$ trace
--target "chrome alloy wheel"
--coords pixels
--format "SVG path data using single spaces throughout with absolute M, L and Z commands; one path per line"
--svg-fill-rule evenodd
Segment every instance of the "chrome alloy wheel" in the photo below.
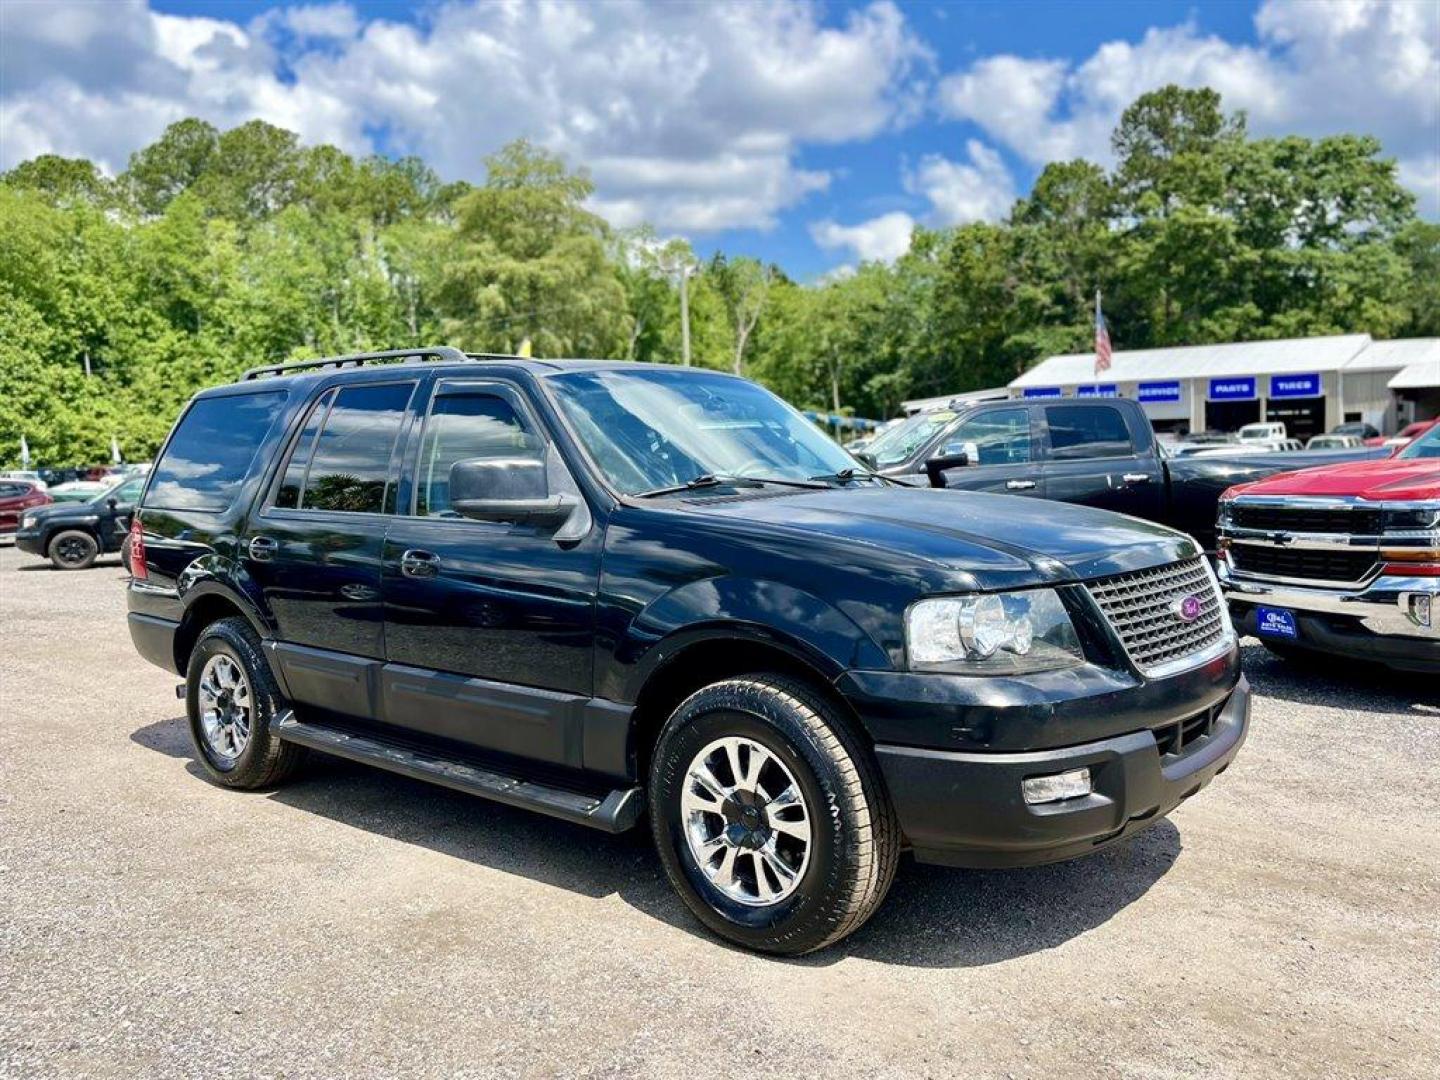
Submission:
M 688 767 L 681 796 L 681 812 L 691 854 L 708 881 L 731 900 L 755 907 L 774 905 L 790 896 L 801 882 L 808 864 L 812 839 L 810 815 L 799 783 L 778 757 L 755 740 L 729 736 L 710 743 L 698 752 Z
M 253 714 L 253 699 L 248 679 L 239 664 L 227 654 L 219 653 L 210 658 L 203 668 L 198 688 L 198 701 L 202 731 L 207 745 L 213 754 L 227 762 L 232 762 L 243 752 L 250 736 Z

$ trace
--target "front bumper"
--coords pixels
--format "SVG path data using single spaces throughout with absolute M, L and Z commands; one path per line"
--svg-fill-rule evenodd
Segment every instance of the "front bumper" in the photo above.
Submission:
M 1297 640 L 1284 639 L 1288 645 L 1371 660 L 1410 670 L 1440 671 L 1440 578 L 1383 575 L 1362 586 L 1334 588 L 1303 587 L 1235 575 L 1222 561 L 1218 575 L 1238 631 L 1256 635 L 1256 607 L 1261 605 L 1294 611 L 1299 633 Z M 1429 626 L 1420 621 L 1417 611 L 1428 612 Z
M 876 747 L 879 764 L 905 834 L 918 861 L 968 867 L 1025 866 L 1074 858 L 1125 838 L 1155 822 L 1226 769 L 1249 731 L 1250 686 L 1242 676 L 1229 696 L 1205 713 L 1203 733 L 1175 752 L 1163 753 L 1155 731 L 1147 729 L 1065 748 L 1014 753 L 942 751 L 881 744 Z M 1037 806 L 1024 803 L 1022 780 L 1081 768 L 1089 767 L 1094 791 L 1087 796 Z
M 15 532 L 15 542 L 18 549 L 42 557 L 46 555 L 44 543 L 45 538 L 44 533 L 41 529 L 33 527 L 29 529 L 21 527 Z

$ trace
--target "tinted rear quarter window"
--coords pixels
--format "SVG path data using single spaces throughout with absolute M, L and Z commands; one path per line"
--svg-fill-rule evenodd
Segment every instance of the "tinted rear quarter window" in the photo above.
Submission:
M 250 471 L 258 449 L 280 413 L 289 391 L 280 389 L 199 399 L 186 410 L 155 469 L 143 504 L 148 508 L 223 512 L 231 507 L 240 485 Z
M 1052 458 L 1064 460 L 1124 456 L 1133 454 L 1135 450 L 1125 419 L 1118 409 L 1103 405 L 1046 407 L 1046 416 L 1049 432 Z

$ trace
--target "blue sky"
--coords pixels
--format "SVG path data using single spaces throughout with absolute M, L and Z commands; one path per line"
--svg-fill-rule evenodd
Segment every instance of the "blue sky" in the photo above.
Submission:
M 480 178 L 482 156 L 522 134 L 592 169 L 598 211 L 621 227 L 647 220 L 661 236 L 685 235 L 703 254 L 717 247 L 773 260 L 804 280 L 868 258 L 893 259 L 916 224 L 942 225 L 1000 218 L 1048 160 L 1082 156 L 1108 162 L 1108 133 L 1120 111 L 1135 95 L 1167 81 L 1214 86 L 1263 134 L 1367 131 L 1380 137 L 1429 218 L 1440 215 L 1440 4 L 1433 2 L 1164 2 L 812 3 L 807 0 L 689 4 L 446 1 L 419 5 L 367 2 L 275 3 L 115 0 L 111 3 L 11 0 L 0 7 L 0 167 L 46 151 L 92 156 L 113 171 L 175 118 L 197 114 L 225 127 L 257 116 L 356 152 L 420 153 L 448 177 Z

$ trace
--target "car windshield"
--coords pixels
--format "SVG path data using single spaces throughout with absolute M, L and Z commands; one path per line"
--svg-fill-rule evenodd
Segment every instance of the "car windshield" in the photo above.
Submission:
M 956 419 L 957 415 L 952 409 L 918 413 L 880 434 L 864 448 L 865 455 L 881 469 L 903 463 L 938 433 Z
M 1440 425 L 1436 425 L 1423 435 L 1413 441 L 1398 453 L 1397 457 L 1403 459 L 1440 459 Z
M 87 501 L 98 504 L 112 498 L 122 503 L 134 503 L 138 498 L 144 483 L 144 476 L 124 478 L 120 482 L 106 488 Z
M 616 490 L 632 495 L 686 484 L 701 477 L 773 478 L 800 482 L 856 468 L 855 460 L 781 399 L 753 383 L 724 374 L 660 367 L 567 372 L 547 380 L 561 409 L 593 461 Z

